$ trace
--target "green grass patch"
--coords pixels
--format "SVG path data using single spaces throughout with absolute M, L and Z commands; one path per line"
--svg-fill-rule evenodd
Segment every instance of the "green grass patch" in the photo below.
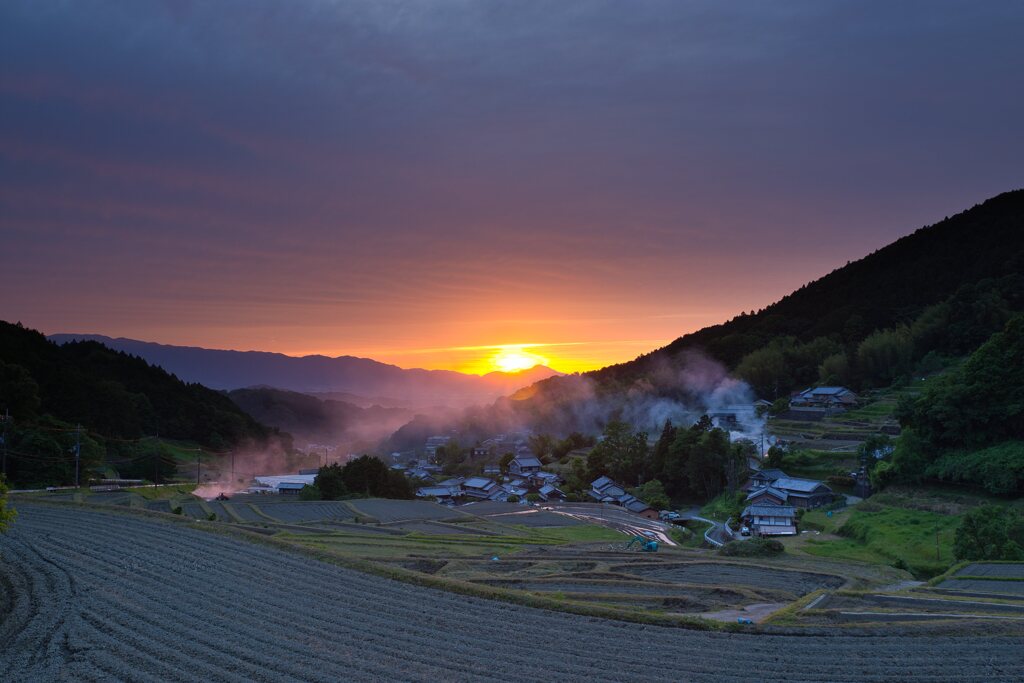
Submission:
M 961 517 L 927 511 L 873 504 L 869 509 L 852 509 L 842 525 L 833 530 L 846 537 L 838 540 L 808 539 L 803 551 L 813 555 L 837 559 L 847 559 L 896 566 L 906 569 L 919 579 L 926 579 L 945 572 L 953 562 L 953 539 Z
M 144 487 L 126 488 L 122 490 L 149 500 L 161 500 L 172 499 L 184 496 L 191 496 L 192 492 L 196 488 L 196 484 L 182 484 L 182 485 L 155 487 Z

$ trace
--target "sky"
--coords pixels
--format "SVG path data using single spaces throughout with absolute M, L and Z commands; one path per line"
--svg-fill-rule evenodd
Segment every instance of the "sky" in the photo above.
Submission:
M 1024 183 L 1024 4 L 1017 2 L 646 2 L 220 0 L 203 2 L 8 0 L 0 5 L 0 318 L 49 332 L 95 333 L 191 346 L 370 357 L 399 365 L 480 372 L 536 360 L 566 372 L 632 359 L 693 330 L 769 304 L 790 291 L 919 228 Z

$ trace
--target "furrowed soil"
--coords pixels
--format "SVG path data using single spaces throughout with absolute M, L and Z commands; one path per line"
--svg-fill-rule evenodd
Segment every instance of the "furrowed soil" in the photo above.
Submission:
M 747 681 L 763 679 L 794 681 L 1024 681 L 1024 649 L 1014 637 L 775 635 L 702 632 L 621 622 L 524 607 L 415 586 L 357 572 L 284 551 L 166 521 L 73 507 L 64 508 L 18 503 L 19 517 L 11 531 L 0 539 L 0 680 L 265 681 L 473 681 L 477 680 L 652 681 Z

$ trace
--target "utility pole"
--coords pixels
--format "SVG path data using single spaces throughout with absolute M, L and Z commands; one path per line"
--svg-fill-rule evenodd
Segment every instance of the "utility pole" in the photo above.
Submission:
M 80 434 L 81 426 L 79 423 L 76 427 L 76 441 L 74 449 L 75 453 L 75 487 L 80 488 Z
M 937 524 L 936 529 L 936 533 L 935 537 L 936 541 L 936 560 L 940 562 L 940 555 L 939 532 L 939 528 Z
M 7 474 L 7 469 L 6 465 L 7 461 L 7 425 L 10 420 L 9 411 L 5 408 L 5 414 L 2 419 L 3 425 L 3 434 L 0 438 L 0 446 L 1 444 L 3 449 L 2 462 L 2 473 L 5 479 Z
M 155 437 L 156 441 L 156 448 L 153 460 L 154 460 L 154 476 L 153 481 L 155 485 L 159 485 L 159 468 L 161 455 L 160 450 L 159 436 L 158 435 Z

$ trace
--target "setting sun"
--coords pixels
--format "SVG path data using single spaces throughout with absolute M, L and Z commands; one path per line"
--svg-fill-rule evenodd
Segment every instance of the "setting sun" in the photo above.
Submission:
M 546 358 L 513 347 L 502 349 L 495 353 L 490 360 L 494 370 L 505 372 L 516 372 L 532 368 L 537 365 L 544 365 L 548 362 Z

